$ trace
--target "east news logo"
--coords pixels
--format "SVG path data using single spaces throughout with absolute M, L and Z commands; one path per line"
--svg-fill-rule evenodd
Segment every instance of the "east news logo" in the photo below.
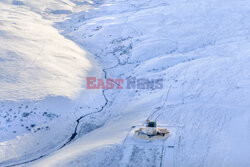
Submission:
M 136 77 L 132 77 L 126 78 L 126 80 L 120 78 L 116 79 L 98 79 L 95 77 L 87 77 L 86 80 L 87 80 L 87 84 L 86 89 L 162 89 L 163 87 L 163 80 L 162 78 L 156 79 L 144 79 L 146 78 L 137 79 Z

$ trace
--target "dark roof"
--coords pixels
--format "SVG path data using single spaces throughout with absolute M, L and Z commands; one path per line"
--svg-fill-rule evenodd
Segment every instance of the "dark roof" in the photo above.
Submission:
M 156 127 L 156 122 L 148 122 L 147 127 Z

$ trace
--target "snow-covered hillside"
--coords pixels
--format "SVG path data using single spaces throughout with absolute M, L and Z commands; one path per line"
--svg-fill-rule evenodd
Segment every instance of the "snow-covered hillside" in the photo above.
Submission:
M 2 102 L 1 113 L 6 113 L 7 117 L 13 112 L 17 112 L 21 117 L 31 105 L 32 112 L 21 121 L 34 124 L 45 125 L 44 130 L 38 131 L 32 127 L 27 132 L 21 129 L 20 136 L 0 143 L 1 148 L 0 166 L 9 166 L 13 165 L 45 167 L 58 166 L 101 167 L 134 166 L 138 167 L 142 166 L 205 167 L 250 167 L 249 157 L 250 153 L 250 104 L 249 100 L 250 88 L 250 19 L 250 2 L 243 0 L 201 0 L 197 1 L 179 0 L 119 0 L 87 1 L 83 3 L 72 1 L 64 1 L 67 7 L 63 9 L 53 9 L 52 4 L 63 2 L 51 0 L 46 11 L 40 4 L 26 12 L 33 11 L 47 21 L 57 21 L 55 26 L 61 33 L 65 40 L 82 51 L 79 46 L 93 56 L 96 60 L 90 60 L 99 64 L 103 72 L 103 78 L 122 78 L 133 77 L 151 79 L 163 78 L 163 89 L 84 90 L 73 100 L 62 97 L 50 97 L 28 105 L 21 102 Z M 159 124 L 169 127 L 171 137 L 164 142 L 143 142 L 131 139 L 130 135 L 134 126 L 142 124 L 146 119 L 157 120 Z M 1 131 L 6 133 L 0 136 L 7 140 L 12 136 L 13 126 L 16 127 L 21 123 L 13 118 L 10 122 L 3 122 L 5 114 L 1 117 Z M 79 75 L 76 68 L 78 78 L 84 80 L 84 75 Z M 56 36 L 52 39 L 62 41 L 59 33 L 60 38 Z M 11 90 L 7 87 L 5 91 L 12 95 Z M 55 93 L 51 95 L 68 96 Z M 77 58 L 86 60 L 81 56 Z M 92 75 L 99 77 L 97 73 Z M 54 37 L 49 34 L 48 38 Z M 70 16 L 65 20 L 65 16 Z
M 1 13 L 0 20 L 0 125 L 0 136 L 1 148 L 0 161 L 3 162 L 9 159 L 23 156 L 23 153 L 27 154 L 31 154 L 42 148 L 47 147 L 49 142 L 46 138 L 49 136 L 57 138 L 53 141 L 57 144 L 57 140 L 65 140 L 66 138 L 63 134 L 70 135 L 71 129 L 74 125 L 78 105 L 78 101 L 84 93 L 83 90 L 85 86 L 85 77 L 89 75 L 99 75 L 99 71 L 98 66 L 87 51 L 80 47 L 72 41 L 60 34 L 59 30 L 55 28 L 55 21 L 64 20 L 66 16 L 66 10 L 73 12 L 73 2 L 67 3 L 67 1 L 52 1 L 40 2 L 28 1 L 0 1 L 0 8 Z M 10 149 L 14 142 L 16 145 L 14 150 Z M 42 145 L 40 141 L 45 141 L 45 145 Z M 41 148 L 36 145 L 40 142 Z M 69 132 L 66 131 L 69 127 Z
M 1 56 L 0 67 L 1 75 L 0 85 L 1 89 L 0 96 L 0 100 L 37 99 L 43 98 L 49 95 L 54 96 L 61 96 L 74 97 L 81 89 L 84 78 L 91 69 L 92 67 L 89 61 L 86 57 L 87 53 L 73 42 L 63 37 L 53 26 L 51 21 L 46 20 L 40 15 L 32 11 L 29 7 L 17 5 L 12 5 L 1 2 L 1 26 L 0 24 L 1 34 L 0 38 L 1 45 L 0 52 Z

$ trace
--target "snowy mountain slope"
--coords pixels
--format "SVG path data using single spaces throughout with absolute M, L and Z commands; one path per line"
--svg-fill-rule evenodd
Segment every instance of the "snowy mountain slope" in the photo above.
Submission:
M 3 20 L 1 26 L 1 66 L 1 95 L 0 93 L 1 100 L 35 99 L 43 98 L 49 95 L 54 96 L 61 96 L 74 97 L 81 89 L 83 78 L 92 67 L 89 61 L 86 57 L 87 53 L 70 41 L 61 36 L 55 28 L 53 28 L 52 22 L 45 20 L 39 15 L 25 8 L 1 3 L 1 20 Z
M 73 141 L 61 149 L 45 149 L 46 151 L 34 152 L 33 156 L 27 156 L 19 161 L 9 158 L 9 162 L 2 164 L 19 164 L 16 162 L 28 162 L 19 166 L 99 166 L 142 166 L 161 165 L 163 161 L 169 161 L 174 167 L 194 167 L 198 166 L 209 167 L 246 167 L 250 165 L 249 157 L 250 126 L 249 99 L 250 87 L 249 65 L 250 61 L 249 20 L 249 10 L 250 4 L 246 1 L 221 1 L 209 0 L 193 1 L 177 0 L 149 1 L 121 0 L 111 1 L 107 0 L 92 10 L 75 13 L 67 21 L 58 23 L 56 27 L 61 28 L 64 36 L 72 40 L 95 56 L 103 70 L 104 78 L 121 78 L 132 77 L 152 79 L 161 78 L 165 79 L 163 89 L 114 90 L 94 91 L 86 90 L 87 96 L 82 96 L 77 102 L 78 106 L 84 105 L 77 113 L 75 118 L 81 118 L 78 124 L 72 123 L 77 133 Z M 171 131 L 172 135 L 176 135 L 172 152 L 160 155 L 160 148 L 153 147 L 150 142 L 142 146 L 135 142 L 132 146 L 125 145 L 131 126 L 141 124 L 148 118 L 175 127 L 180 127 L 177 132 Z M 59 133 L 70 136 L 75 131 L 69 128 Z M 48 146 L 59 148 L 63 142 L 55 141 Z M 25 154 L 20 151 L 16 157 Z M 10 152 L 14 149 L 7 148 L 6 152 Z M 85 101 L 90 94 L 92 99 Z M 131 156 L 126 155 L 132 149 Z M 85 112 L 93 114 L 85 116 Z M 46 152 L 50 153 L 40 158 Z M 45 141 L 42 145 L 48 145 Z M 173 157 L 170 161 L 169 155 Z
M 27 1 L 0 1 L 0 8 L 1 12 L 0 21 L 0 50 L 1 54 L 0 59 L 0 159 L 0 167 L 13 162 L 21 162 L 30 158 L 37 157 L 57 149 L 67 141 L 71 135 L 71 131 L 75 128 L 75 120 L 82 115 L 86 108 L 89 110 L 84 113 L 92 112 L 102 105 L 93 103 L 95 96 L 102 96 L 102 92 L 93 95 L 83 91 L 85 84 L 85 77 L 88 75 L 99 75 L 99 68 L 88 53 L 73 42 L 63 37 L 54 26 L 54 20 L 61 20 L 65 19 L 65 13 L 58 13 L 54 14 L 50 9 L 59 10 L 73 10 L 75 3 L 71 2 L 71 8 L 62 1 L 47 1 L 43 2 Z M 102 97 L 99 102 L 102 102 Z

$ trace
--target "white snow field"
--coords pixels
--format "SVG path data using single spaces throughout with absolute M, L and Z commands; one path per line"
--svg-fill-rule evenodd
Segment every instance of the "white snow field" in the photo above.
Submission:
M 19 5 L 11 5 L 1 2 L 0 8 L 1 12 L 1 37 L 0 35 L 1 46 L 0 50 L 1 57 L 0 66 L 1 76 L 0 85 L 1 89 L 0 96 L 0 100 L 39 99 L 43 98 L 49 95 L 54 96 L 64 96 L 72 98 L 73 97 L 80 92 L 84 78 L 92 67 L 89 61 L 86 57 L 87 53 L 73 42 L 60 35 L 58 31 L 53 26 L 51 21 L 46 20 L 40 15 L 32 11 L 27 7 L 23 7 Z
M 1 102 L 0 109 L 0 166 L 65 167 L 71 166 L 78 167 L 169 167 L 250 167 L 250 161 L 250 71 L 250 2 L 243 0 L 160 0 L 95 0 L 91 1 L 49 0 L 42 2 L 33 2 L 25 1 L 3 1 L 0 5 L 1 13 L 0 20 L 1 40 L 0 50 L 1 54 L 0 93 Z M 150 79 L 163 78 L 163 89 L 127 89 L 124 83 L 124 89 L 85 90 L 85 76 L 101 77 L 106 78 L 123 78 L 132 77 Z M 143 141 L 133 138 L 133 127 L 143 124 L 146 119 L 157 120 L 160 125 L 170 128 L 170 137 L 163 141 Z M 49 43 L 41 49 L 43 40 Z M 26 26 L 20 26 L 26 22 Z M 100 75 L 98 68 L 102 70 Z M 13 43 L 18 47 L 13 47 Z

